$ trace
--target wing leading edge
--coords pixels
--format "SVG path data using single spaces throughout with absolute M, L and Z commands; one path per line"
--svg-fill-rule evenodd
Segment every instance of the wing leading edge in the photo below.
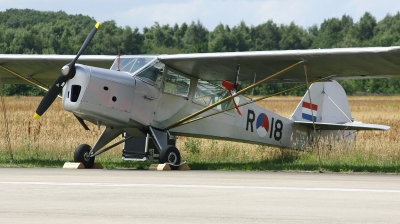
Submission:
M 256 80 L 259 81 L 299 61 L 305 60 L 307 65 L 308 77 L 310 81 L 329 76 L 335 75 L 334 79 L 369 78 L 377 78 L 400 77 L 400 47 L 370 47 L 368 48 L 345 48 L 329 49 L 295 50 L 245 52 L 215 53 L 180 54 L 174 55 L 160 55 L 159 59 L 169 67 L 193 77 L 209 81 L 234 80 L 236 72 L 237 65 L 240 64 L 240 71 L 239 80 L 250 83 L 252 82 L 256 73 Z M 303 65 L 298 67 L 276 78 L 271 82 L 305 82 L 305 75 Z

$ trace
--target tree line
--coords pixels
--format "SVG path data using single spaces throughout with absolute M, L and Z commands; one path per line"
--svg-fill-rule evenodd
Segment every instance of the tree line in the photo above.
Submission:
M 104 22 L 90 45 L 86 50 L 84 54 L 107 55 L 115 55 L 119 52 L 126 55 L 133 54 L 161 54 L 251 51 L 305 49 L 383 46 L 400 46 L 400 13 L 393 15 L 389 14 L 380 21 L 366 11 L 357 23 L 349 15 L 344 15 L 340 18 L 325 19 L 321 24 L 306 28 L 296 25 L 293 21 L 289 24 L 276 24 L 272 19 L 255 26 L 249 26 L 243 21 L 236 26 L 230 27 L 221 23 L 211 31 L 205 28 L 200 21 L 172 25 L 156 22 L 150 27 L 146 27 L 141 31 L 137 28 L 133 28 L 129 26 L 119 27 L 114 20 Z M 24 9 L 9 9 L 0 13 L 0 53 L 5 54 L 76 54 L 96 21 L 91 17 L 83 15 L 70 15 L 62 11 L 55 12 Z M 340 81 L 348 94 L 400 94 L 400 79 L 366 79 L 364 80 L 350 80 Z M 43 92 L 29 85 L 4 85 L 4 94 L 9 95 L 42 95 Z M 268 84 L 256 88 L 255 94 L 270 94 L 292 86 L 295 84 Z M 294 95 L 304 95 L 304 88 L 288 93 Z

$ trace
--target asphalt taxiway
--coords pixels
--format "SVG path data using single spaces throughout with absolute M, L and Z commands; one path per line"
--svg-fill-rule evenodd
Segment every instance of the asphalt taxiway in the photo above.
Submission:
M 299 173 L 285 172 L 247 172 L 225 171 L 158 171 L 136 170 L 75 170 L 32 168 L 0 168 L 0 223 L 168 223 L 339 223 L 400 223 L 400 175 L 376 174 Z

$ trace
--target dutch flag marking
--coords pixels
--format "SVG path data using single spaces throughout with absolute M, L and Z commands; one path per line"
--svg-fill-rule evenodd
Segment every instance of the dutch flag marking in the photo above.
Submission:
M 311 104 L 307 102 L 303 101 L 302 106 L 302 118 L 306 120 L 317 122 L 317 115 L 318 105 L 314 104 Z

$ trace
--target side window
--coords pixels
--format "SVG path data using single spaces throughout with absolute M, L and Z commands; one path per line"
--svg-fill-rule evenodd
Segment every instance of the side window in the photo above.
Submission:
M 195 95 L 192 102 L 206 106 L 208 106 L 221 100 L 229 96 L 230 96 L 228 91 L 222 88 L 220 85 L 202 80 L 198 80 L 198 84 L 196 90 Z M 216 109 L 223 110 L 233 107 L 233 103 L 231 99 L 215 107 Z M 235 101 L 237 101 L 240 99 L 237 97 L 235 97 Z M 234 112 L 234 110 L 230 110 L 229 112 Z
M 156 61 L 140 72 L 135 76 L 149 80 L 153 82 L 158 86 L 160 87 L 161 85 L 164 68 L 164 64 L 158 61 Z
M 164 87 L 164 92 L 176 95 L 187 97 L 189 93 L 190 79 L 189 79 L 170 70 L 167 70 L 165 82 Z
M 220 86 L 216 84 L 202 80 L 198 80 L 198 83 L 193 101 L 193 102 L 201 104 L 207 106 L 216 102 L 226 97 L 229 93 L 224 89 Z

